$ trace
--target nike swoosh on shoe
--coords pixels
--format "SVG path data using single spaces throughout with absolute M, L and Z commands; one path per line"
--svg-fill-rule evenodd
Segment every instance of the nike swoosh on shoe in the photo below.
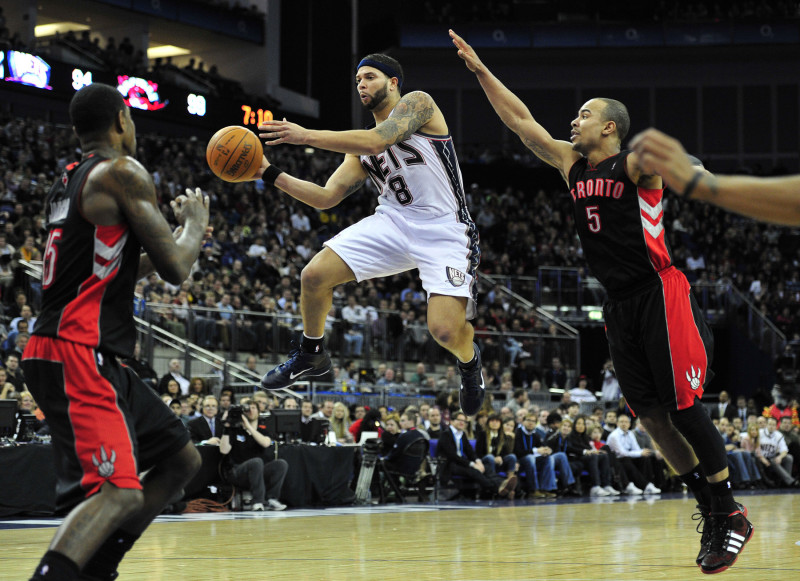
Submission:
M 290 379 L 293 380 L 298 377 L 304 373 L 313 369 L 313 367 L 301 371 L 296 373 L 292 372 L 289 376 Z

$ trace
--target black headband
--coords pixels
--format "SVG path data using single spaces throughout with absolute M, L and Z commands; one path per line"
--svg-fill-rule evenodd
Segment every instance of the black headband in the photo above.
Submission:
M 400 74 L 390 65 L 368 58 L 364 58 L 359 63 L 356 70 L 360 69 L 363 66 L 368 66 L 376 68 L 385 74 L 390 78 L 394 77 L 398 79 L 398 88 L 401 88 L 403 80 Z

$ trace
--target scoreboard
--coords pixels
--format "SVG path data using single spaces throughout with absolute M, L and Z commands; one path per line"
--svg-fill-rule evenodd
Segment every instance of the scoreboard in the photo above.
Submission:
M 116 87 L 128 105 L 154 121 L 167 121 L 211 129 L 229 125 L 244 125 L 255 129 L 262 121 L 272 119 L 275 114 L 266 101 L 253 100 L 247 102 L 196 92 L 170 85 L 160 84 L 151 79 L 130 74 L 115 75 L 106 71 L 93 70 L 43 58 L 37 55 L 19 51 L 0 51 L 0 87 L 7 90 L 35 91 L 61 101 L 69 101 L 76 91 L 92 83 L 99 82 Z

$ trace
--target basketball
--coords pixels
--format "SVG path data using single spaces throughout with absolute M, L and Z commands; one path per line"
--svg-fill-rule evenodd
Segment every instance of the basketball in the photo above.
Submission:
M 207 163 L 214 174 L 221 179 L 228 182 L 234 182 L 245 181 L 256 173 L 260 167 L 263 153 L 262 145 L 257 136 L 247 128 L 239 126 L 229 126 L 221 129 L 214 134 L 208 142 L 206 154 Z

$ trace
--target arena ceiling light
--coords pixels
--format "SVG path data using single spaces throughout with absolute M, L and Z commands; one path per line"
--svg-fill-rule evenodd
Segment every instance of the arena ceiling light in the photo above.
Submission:
M 40 38 L 52 36 L 58 33 L 60 34 L 64 34 L 70 31 L 79 32 L 86 30 L 90 30 L 90 26 L 81 23 L 65 21 L 39 25 L 35 26 L 35 37 Z
M 180 56 L 189 54 L 192 52 L 187 49 L 173 45 L 151 45 L 147 51 L 147 59 L 164 58 L 174 56 Z

